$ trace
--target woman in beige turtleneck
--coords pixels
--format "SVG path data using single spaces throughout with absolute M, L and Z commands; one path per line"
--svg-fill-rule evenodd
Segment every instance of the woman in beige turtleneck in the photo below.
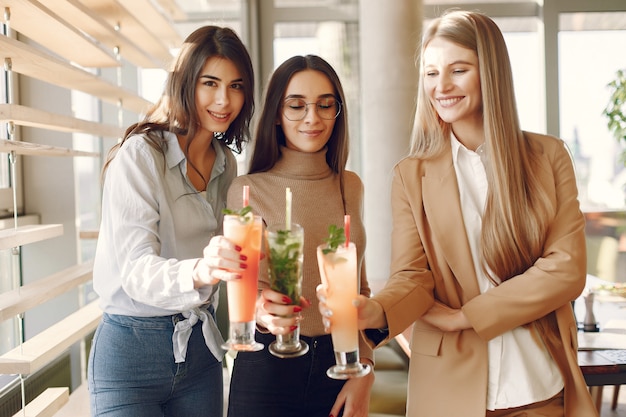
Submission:
M 366 296 L 370 294 L 363 257 L 365 246 L 365 232 L 362 220 L 363 184 L 355 173 L 345 170 L 349 147 L 347 117 L 343 90 L 337 75 L 331 66 L 319 56 L 293 56 L 276 69 L 268 85 L 264 106 L 259 122 L 249 173 L 234 180 L 228 194 L 227 207 L 242 207 L 242 186 L 250 185 L 249 203 L 255 214 L 262 216 L 266 225 L 285 223 L 285 190 L 288 186 L 292 192 L 292 221 L 304 227 L 303 302 L 294 302 L 284 295 L 270 290 L 266 267 L 262 267 L 259 279 L 260 297 L 258 304 L 256 339 L 267 346 L 275 339 L 275 335 L 290 332 L 300 319 L 301 338 L 309 345 L 309 352 L 297 358 L 282 359 L 271 355 L 266 348 L 259 352 L 239 352 L 235 360 L 231 380 L 228 417 L 250 416 L 263 417 L 320 416 L 367 417 L 373 374 L 344 381 L 333 380 L 326 376 L 326 370 L 335 363 L 330 335 L 325 333 L 322 318 L 317 308 L 307 308 L 310 300 L 315 300 L 315 290 L 320 281 L 315 248 L 327 237 L 329 224 L 342 225 L 345 213 L 351 215 L 351 238 L 358 250 L 358 268 L 360 275 L 360 293 Z M 360 356 L 362 362 L 371 364 L 373 355 L 365 343 L 361 343 Z M 279 316 L 299 312 L 299 318 L 286 319 Z

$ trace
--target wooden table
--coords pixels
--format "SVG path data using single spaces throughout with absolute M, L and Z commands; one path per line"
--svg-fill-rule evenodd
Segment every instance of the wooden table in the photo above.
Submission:
M 616 390 L 615 397 L 619 391 L 619 385 L 626 384 L 626 350 L 622 349 L 612 349 L 610 350 L 594 350 L 578 351 L 578 357 L 579 365 L 585 378 L 586 382 L 589 387 L 592 398 L 599 413 L 600 412 L 602 403 L 602 397 L 603 387 L 607 385 L 614 385 Z
M 601 292 L 594 295 L 594 314 L 601 331 L 596 333 L 578 332 L 578 338 L 579 346 L 578 361 L 599 414 L 601 410 L 603 387 L 609 385 L 615 386 L 611 408 L 615 409 L 620 386 L 626 382 L 626 298 Z M 593 291 L 599 285 L 608 285 L 612 283 L 603 281 L 594 276 L 588 275 L 586 289 L 575 302 L 576 315 L 580 322 L 584 320 L 586 309 L 584 297 L 588 291 Z

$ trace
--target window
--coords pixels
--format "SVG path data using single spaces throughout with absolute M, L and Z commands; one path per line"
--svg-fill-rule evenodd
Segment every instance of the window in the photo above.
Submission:
M 17 206 L 19 211 L 23 205 L 21 198 L 21 191 L 17 196 L 16 202 L 13 194 L 13 187 L 16 182 L 19 182 L 19 177 L 13 178 L 14 173 L 12 172 L 9 154 L 0 152 L 0 218 L 13 217 L 14 207 Z M 9 95 L 15 96 L 15 91 L 16 80 L 5 68 L 5 63 L 2 61 L 2 70 L 0 70 L 0 103 L 11 103 L 13 98 Z M 10 127 L 8 123 L 0 122 L 0 139 L 5 140 L 9 139 L 9 131 Z M 0 22 L 0 35 L 8 36 L 8 27 Z M 17 177 L 20 173 L 16 170 L 15 174 Z M 10 133 L 13 135 L 15 130 Z
M 494 19 L 501 29 L 507 45 L 512 68 L 514 85 L 521 127 L 525 130 L 545 133 L 545 115 L 542 62 L 541 53 L 543 49 L 541 44 L 542 40 L 537 30 L 538 19 L 534 17 L 523 18 L 498 18 Z
M 607 86 L 615 77 L 617 70 L 626 68 L 623 55 L 619 46 L 626 44 L 626 13 L 576 13 L 560 15 L 559 48 L 559 76 L 560 136 L 567 141 L 574 153 L 577 175 L 579 180 L 580 198 L 584 211 L 609 210 L 623 210 L 626 206 L 626 170 L 619 158 L 624 145 L 619 143 L 607 128 L 607 120 L 602 113 L 608 103 L 610 92 Z

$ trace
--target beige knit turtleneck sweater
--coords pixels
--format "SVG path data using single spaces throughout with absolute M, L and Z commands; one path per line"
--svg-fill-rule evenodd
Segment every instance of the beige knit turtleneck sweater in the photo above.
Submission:
M 366 239 L 362 216 L 363 212 L 363 185 L 359 177 L 353 172 L 346 171 L 344 178 L 346 209 L 345 213 L 340 193 L 339 177 L 331 170 L 326 161 L 326 149 L 316 153 L 305 153 L 281 147 L 282 157 L 270 171 L 240 176 L 233 181 L 228 193 L 227 206 L 233 208 L 242 206 L 242 185 L 250 185 L 250 204 L 255 214 L 262 216 L 266 225 L 285 224 L 285 191 L 288 186 L 292 193 L 292 222 L 299 224 L 304 228 L 305 241 L 304 246 L 303 277 L 302 295 L 313 304 L 302 311 L 301 334 L 308 336 L 317 336 L 325 334 L 321 316 L 317 307 L 316 287 L 321 281 L 317 262 L 316 247 L 323 243 L 328 234 L 328 226 L 332 224 L 343 226 L 344 214 L 351 215 L 350 240 L 356 244 L 360 275 L 360 293 L 369 297 L 370 291 L 365 271 L 364 255 Z M 269 284 L 266 261 L 262 261 L 260 269 L 259 288 L 268 288 Z M 371 360 L 373 356 L 370 348 L 361 340 L 360 347 L 360 356 Z

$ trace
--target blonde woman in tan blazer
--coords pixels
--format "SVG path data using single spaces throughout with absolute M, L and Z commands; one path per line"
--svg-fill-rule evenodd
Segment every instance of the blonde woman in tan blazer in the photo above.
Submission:
M 434 21 L 424 34 L 420 59 L 421 78 L 410 155 L 395 166 L 392 193 L 393 218 L 391 275 L 386 287 L 372 298 L 358 297 L 360 327 L 376 347 L 412 326 L 411 353 L 407 417 L 493 417 L 507 416 L 592 417 L 597 415 L 577 362 L 577 328 L 570 303 L 583 291 L 586 275 L 584 218 L 580 210 L 572 161 L 562 140 L 549 136 L 524 132 L 519 127 L 509 59 L 503 36 L 494 22 L 483 14 L 455 10 Z M 332 326 L 332 317 L 323 303 L 323 294 L 319 294 L 327 326 Z

